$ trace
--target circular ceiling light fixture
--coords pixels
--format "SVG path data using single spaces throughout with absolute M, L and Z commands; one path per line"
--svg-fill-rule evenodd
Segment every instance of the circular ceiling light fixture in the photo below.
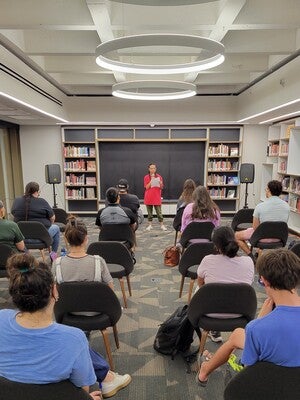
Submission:
M 167 100 L 184 99 L 196 95 L 196 85 L 191 83 L 172 81 L 154 81 L 146 80 L 144 81 L 131 81 L 114 84 L 112 87 L 112 92 L 113 96 L 125 99 L 140 100 Z
M 214 2 L 217 0 L 110 0 L 120 3 L 125 3 L 134 5 L 155 6 L 175 6 L 186 5 L 201 4 L 205 3 Z
M 172 74 L 196 72 L 212 68 L 224 62 L 224 47 L 221 43 L 211 39 L 191 35 L 175 34 L 145 34 L 139 35 L 123 37 L 111 40 L 100 44 L 96 49 L 96 63 L 102 67 L 110 70 L 128 73 L 145 74 Z M 107 53 L 129 48 L 142 47 L 152 47 L 150 46 L 185 47 L 189 47 L 199 49 L 199 56 L 202 50 L 209 56 L 207 58 L 187 63 L 180 64 L 162 65 L 140 64 L 128 63 L 115 60 L 106 57 Z

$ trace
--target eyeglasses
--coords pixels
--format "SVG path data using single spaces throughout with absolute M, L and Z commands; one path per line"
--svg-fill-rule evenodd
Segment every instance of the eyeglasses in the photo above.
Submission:
M 258 278 L 258 283 L 262 286 L 264 287 L 265 286 L 264 282 L 263 282 L 261 277 Z

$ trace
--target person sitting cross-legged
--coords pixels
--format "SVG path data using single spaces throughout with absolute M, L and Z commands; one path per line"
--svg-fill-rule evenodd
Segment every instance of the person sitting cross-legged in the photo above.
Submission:
M 218 349 L 214 355 L 207 354 L 208 361 L 202 362 L 197 379 L 201 386 L 206 386 L 210 374 L 221 365 L 227 362 L 232 353 L 237 349 L 243 349 L 241 361 L 243 365 L 248 366 L 260 361 L 264 361 L 287 367 L 300 367 L 300 297 L 297 292 L 300 282 L 300 259 L 291 251 L 283 249 L 265 251 L 258 260 L 256 265 L 260 280 L 263 285 L 268 296 L 263 305 L 257 319 L 247 324 L 246 329 L 238 328 L 233 331 L 228 340 Z

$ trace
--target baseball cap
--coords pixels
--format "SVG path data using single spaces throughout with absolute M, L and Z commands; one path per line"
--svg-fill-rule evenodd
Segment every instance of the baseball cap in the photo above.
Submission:
M 122 193 L 122 191 L 126 191 L 128 189 L 129 185 L 127 180 L 123 178 L 121 179 L 120 179 L 117 185 L 117 187 Z

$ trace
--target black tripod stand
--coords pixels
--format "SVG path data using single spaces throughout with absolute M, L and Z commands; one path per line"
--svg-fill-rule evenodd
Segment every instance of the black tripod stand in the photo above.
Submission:
M 53 204 L 54 202 L 53 208 L 57 208 L 56 197 L 57 195 L 55 189 L 55 183 L 53 183 Z
M 250 183 L 246 182 L 245 195 L 245 200 L 244 207 L 242 208 L 247 209 L 248 209 L 248 201 L 247 203 L 248 195 L 248 184 Z

